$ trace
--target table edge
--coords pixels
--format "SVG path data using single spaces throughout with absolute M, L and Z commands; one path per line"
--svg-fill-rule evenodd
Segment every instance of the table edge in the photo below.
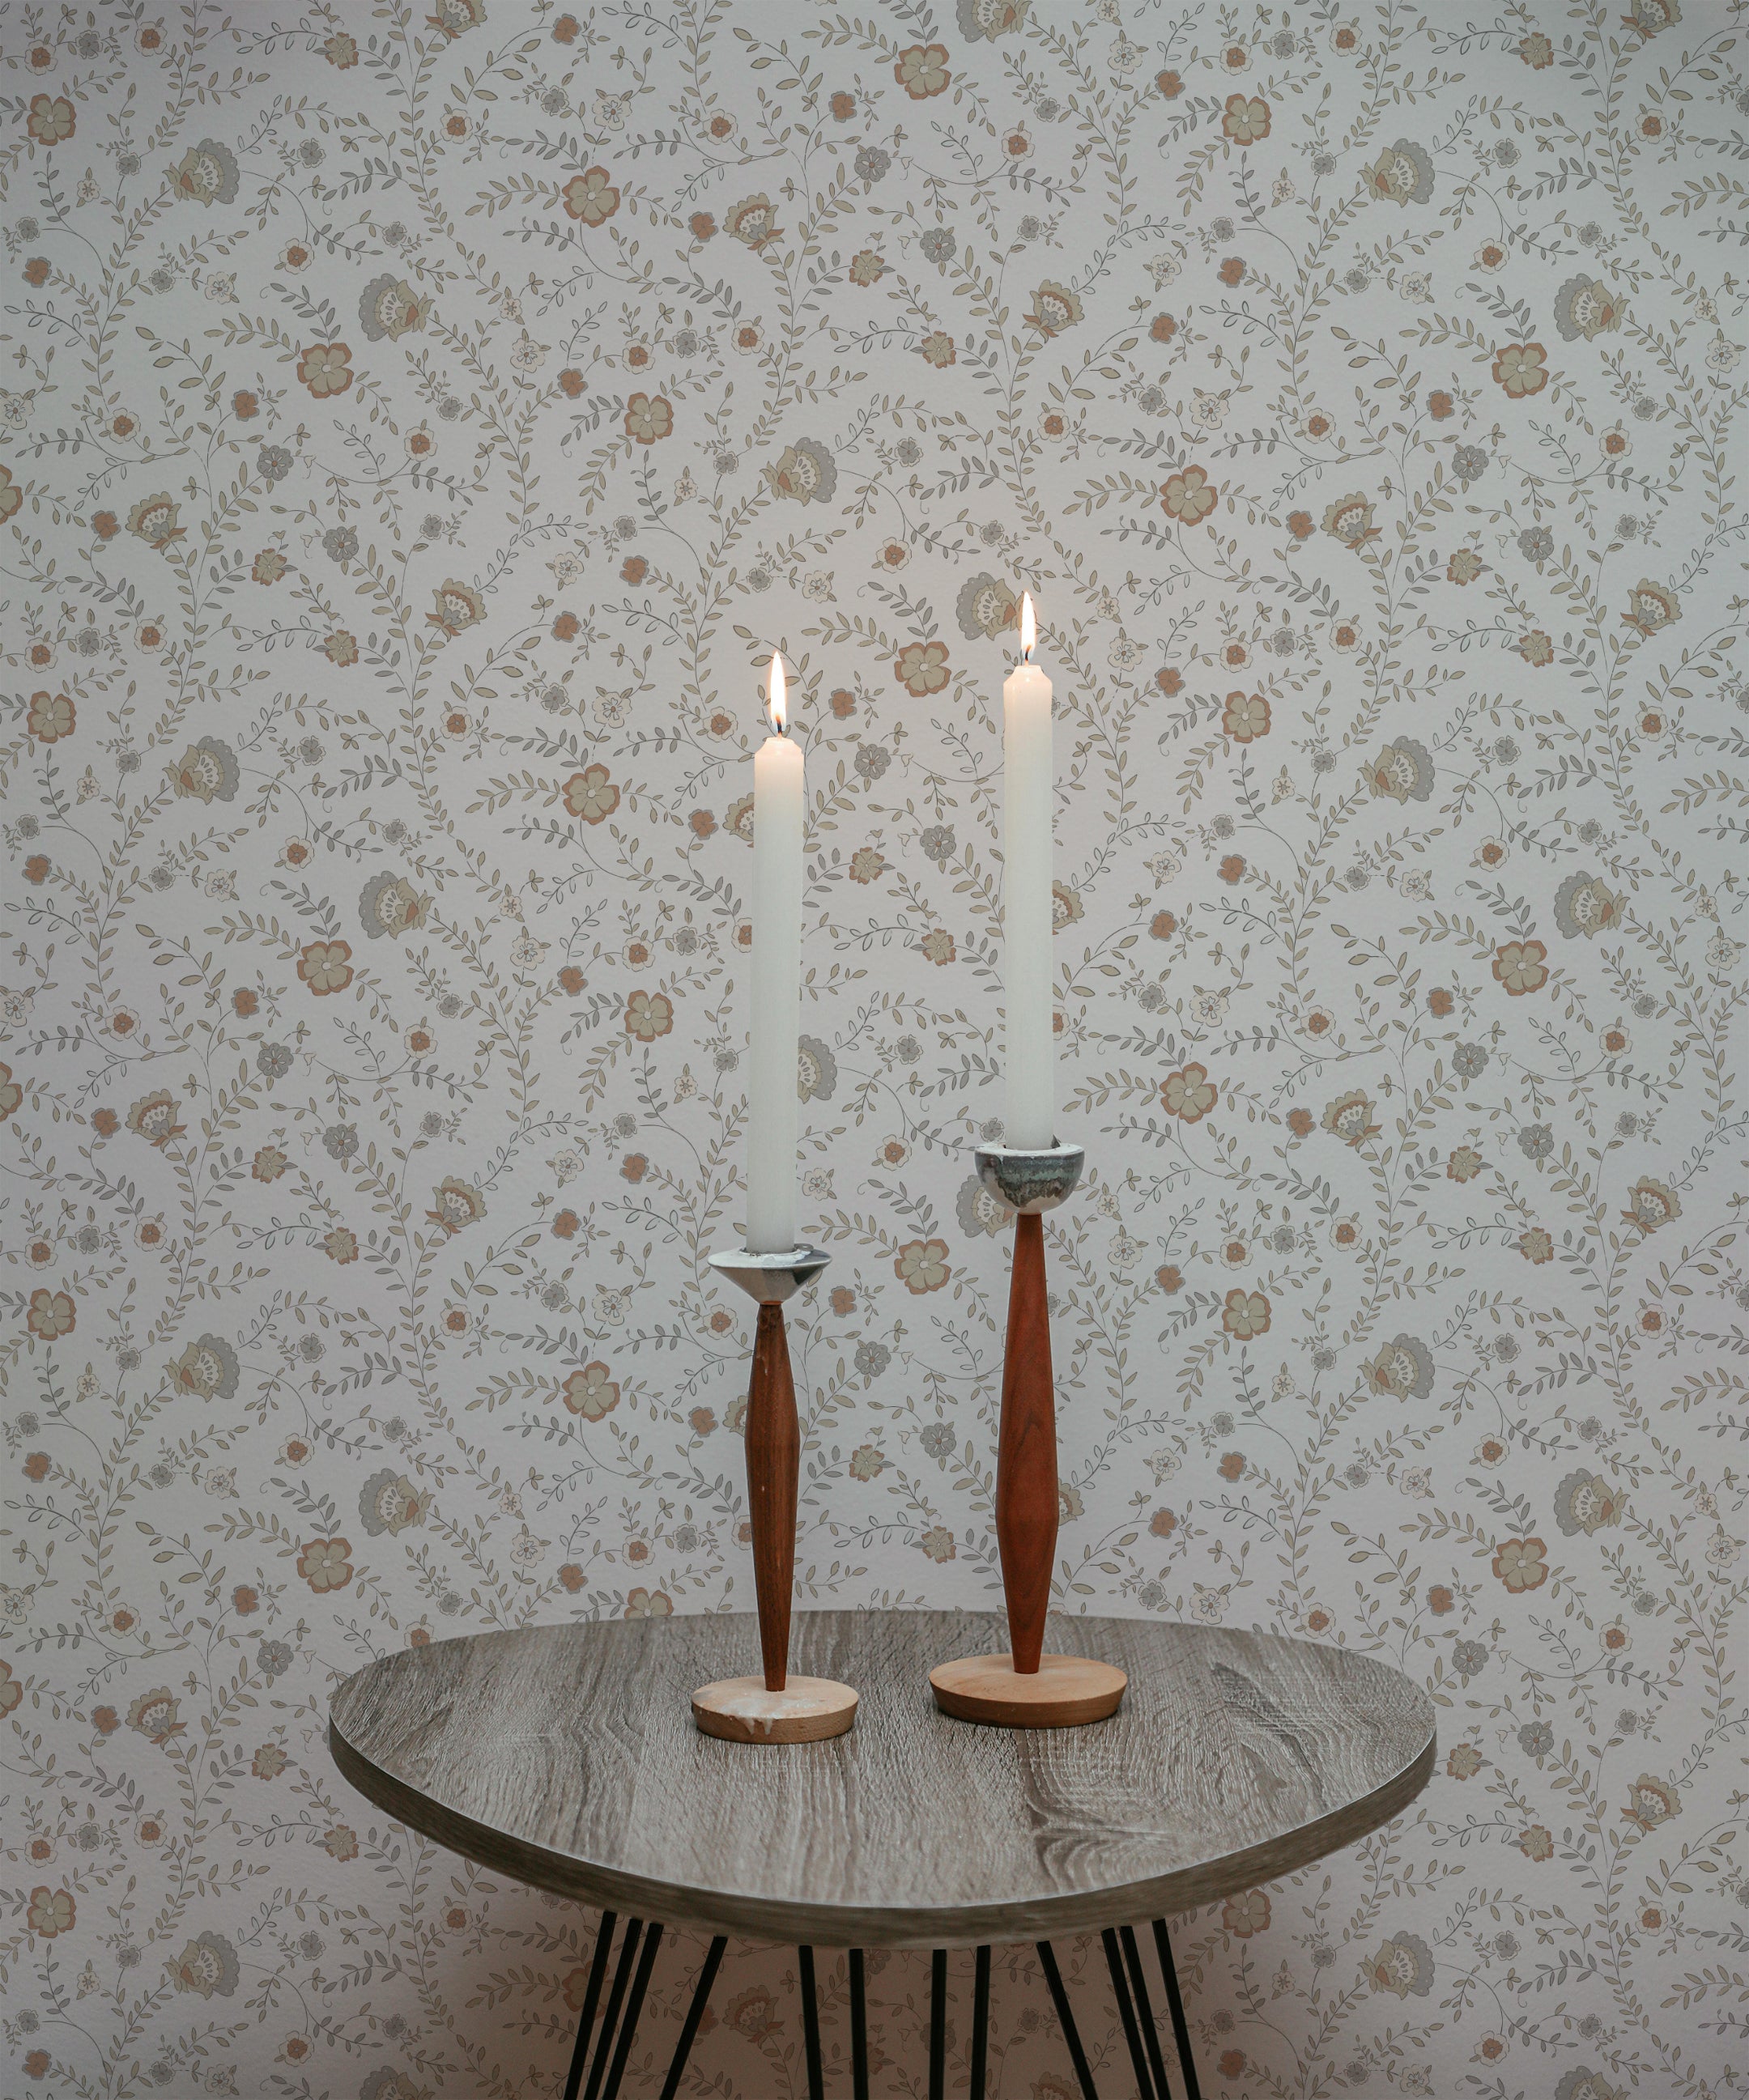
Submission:
M 1179 1914 L 1290 1874 L 1365 1838 L 1409 1807 L 1432 1778 L 1438 1747 L 1436 1724 L 1430 1721 L 1425 1742 L 1396 1774 L 1368 1793 L 1292 1831 L 1195 1866 L 1108 1888 L 1000 1904 L 870 1908 L 746 1895 L 644 1877 L 506 1834 L 442 1804 L 380 1767 L 350 1743 L 330 1718 L 327 1739 L 338 1769 L 355 1790 L 406 1826 L 459 1855 L 526 1884 L 586 1904 L 671 1926 L 783 1945 L 903 1948 L 1014 1944 Z

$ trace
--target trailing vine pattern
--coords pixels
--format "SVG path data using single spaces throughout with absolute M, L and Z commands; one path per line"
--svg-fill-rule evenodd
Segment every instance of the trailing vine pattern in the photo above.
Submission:
M 749 1320 L 704 1258 L 735 1240 L 741 1200 L 749 758 L 774 647 L 783 648 L 809 761 L 803 1216 L 833 1265 L 793 1326 L 804 1414 L 803 1601 L 994 1603 L 993 1427 L 1008 1221 L 971 1174 L 972 1145 L 1000 1129 L 999 720 L 1017 593 L 1037 595 L 1056 688 L 1061 1126 L 1092 1171 L 1053 1224 L 1065 1608 L 1257 1625 L 1388 1657 L 1441 1714 L 1440 1776 L 1391 1830 L 1180 1928 L 1204 2089 L 1720 2100 L 1745 2061 L 1741 9 L 1725 0 L 1429 9 L 879 0 L 859 9 L 501 0 L 267 8 L 18 7 L 0 24 L 0 2037 L 7 2090 L 117 2100 L 155 2090 L 386 2100 L 558 2092 L 590 1924 L 386 1824 L 338 1777 L 323 1744 L 332 1684 L 375 1655 L 439 1637 L 563 1618 L 745 1608 L 751 1601 L 740 1432 Z M 753 2097 L 803 2089 L 790 1958 L 739 1948 L 720 1983 L 688 2089 Z M 998 1965 L 999 2090 L 1061 2100 L 1072 2091 L 1029 1952 Z M 917 2091 L 926 1971 L 872 1964 L 883 2075 Z M 666 1951 L 634 2064 L 654 2092 L 696 1950 Z M 1096 2062 L 1122 2084 L 1122 2045 L 1096 2010 L 1098 1943 L 1080 1949 Z M 841 1967 L 826 1964 L 828 2049 L 841 2072 Z

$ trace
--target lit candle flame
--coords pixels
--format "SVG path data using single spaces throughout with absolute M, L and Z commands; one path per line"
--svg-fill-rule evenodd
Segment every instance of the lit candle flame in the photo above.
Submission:
M 1019 633 L 1022 662 L 1031 661 L 1036 640 L 1036 625 L 1033 605 L 1029 592 L 1022 592 L 1019 616 Z
M 774 653 L 771 660 L 768 704 L 768 712 L 775 733 L 787 735 L 787 691 L 782 655 Z

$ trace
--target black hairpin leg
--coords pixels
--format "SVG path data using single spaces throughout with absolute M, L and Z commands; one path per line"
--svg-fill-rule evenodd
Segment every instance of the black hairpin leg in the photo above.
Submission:
M 1155 1920 L 1153 1931 L 1162 1972 L 1187 2100 L 1201 2100 L 1200 2089 L 1193 2058 L 1181 1992 L 1173 1961 L 1165 1920 Z
M 1119 1930 L 1137 2014 L 1159 2100 L 1172 2100 L 1161 2049 L 1134 1929 L 1126 1925 Z
M 932 1952 L 930 2035 L 930 2100 L 945 2100 L 946 2072 L 946 2010 L 947 1961 L 946 1949 L 938 1949 Z
M 1106 1928 L 1102 1932 L 1102 1940 L 1120 2019 L 1141 2100 L 1158 2100 L 1123 1962 L 1121 1948 L 1115 1929 Z
M 608 2100 L 616 2089 L 624 2067 L 622 2054 L 606 2094 L 603 2095 L 603 2080 L 614 2053 L 616 2032 L 644 1928 L 638 1919 L 629 1919 L 591 2062 L 590 2041 L 594 2014 L 616 1922 L 615 1913 L 605 1912 L 603 1916 L 569 2073 L 564 2090 L 564 2100 Z M 652 1926 L 630 2005 L 624 2050 L 629 2054 L 630 2033 L 635 2024 L 662 1928 Z
M 991 1970 L 991 1948 L 986 1944 L 975 1950 L 973 2025 L 968 2100 L 985 2100 L 987 2076 Z
M 1079 2036 L 1057 1961 L 1049 1942 L 1040 1942 L 1036 1944 L 1084 2100 L 1098 2100 L 1089 2063 Z
M 603 1912 L 588 1978 L 571 2065 L 563 2092 L 563 2100 L 577 2100 L 588 2057 L 590 2036 L 617 1917 L 610 1911 Z
M 727 1946 L 726 1937 L 713 1938 L 700 1974 L 692 1998 L 661 2093 L 660 2100 L 675 2100 L 705 2007 Z
M 648 1925 L 630 1994 L 628 1999 L 607 2080 L 603 2089 L 602 2100 L 617 2100 L 650 1979 L 664 1930 L 660 1922 Z M 602 2049 L 606 2050 L 606 2037 L 604 2032 Z
M 813 1950 L 810 1946 L 798 1947 L 809 2100 L 824 2100 L 824 2076 L 820 2040 L 819 2010 Z
M 870 2100 L 864 1953 L 859 1949 L 852 1949 L 848 1957 L 850 1996 L 852 2069 L 854 2100 Z

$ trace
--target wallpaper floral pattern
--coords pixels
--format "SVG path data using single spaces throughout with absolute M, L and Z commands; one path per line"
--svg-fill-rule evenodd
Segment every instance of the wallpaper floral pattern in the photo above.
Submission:
M 1325 1868 L 1181 1922 L 1194 2031 L 1212 2094 L 1371 2092 L 1594 2100 L 1738 2092 L 1748 2058 L 1742 1360 L 1749 1287 L 1738 1214 L 1748 687 L 1742 646 L 1744 121 L 1741 11 L 1721 0 L 1491 4 L 13 6 L 0 24 L 0 565 L 4 567 L 2 2085 L 8 2093 L 427 2099 L 557 2091 L 592 1922 L 441 1855 L 350 1792 L 323 1747 L 337 1676 L 401 1643 L 562 1617 L 746 1608 L 751 1599 L 738 1438 L 748 1308 L 703 1264 L 733 1242 L 741 1185 L 749 757 L 769 651 L 787 651 L 810 761 L 804 1213 L 834 1264 L 795 1329 L 806 1435 L 801 1564 L 814 1602 L 991 1603 L 992 1445 L 1005 1221 L 969 1172 L 969 1148 L 1000 1126 L 999 722 L 1016 591 L 1038 595 L 1060 716 L 1058 976 L 1064 1130 L 1087 1143 L 1088 1187 L 1053 1222 L 1066 1607 L 1260 1625 L 1386 1656 L 1438 1701 L 1441 1775 L 1416 1811 Z M 736 1948 L 696 2057 L 691 2089 L 761 2097 L 801 2089 L 790 1957 Z M 1071 2090 L 1029 1953 L 1005 1957 L 996 2008 L 1000 2089 L 1048 2100 Z M 919 2076 L 925 1970 L 876 1965 L 882 2076 Z M 697 1948 L 671 1941 L 634 2067 L 654 2091 Z M 1096 1960 L 1075 1961 L 1100 2062 L 1122 2084 Z

